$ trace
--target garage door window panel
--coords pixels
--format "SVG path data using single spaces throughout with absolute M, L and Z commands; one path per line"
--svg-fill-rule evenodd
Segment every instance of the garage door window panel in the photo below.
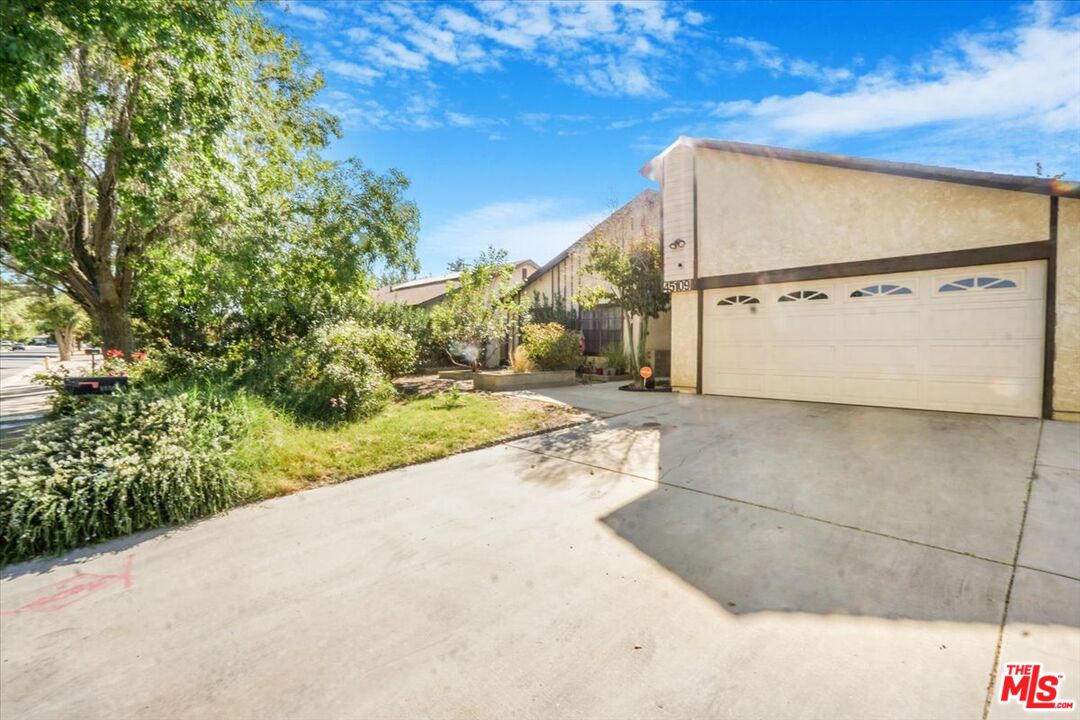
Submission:
M 997 289 L 1013 289 L 1017 288 L 1017 283 L 1012 279 L 987 276 L 978 276 L 959 279 L 944 284 L 939 288 L 939 292 L 963 292 L 971 290 L 980 289 L 990 290 Z
M 717 306 L 745 305 L 752 304 L 759 304 L 758 298 L 747 295 L 736 295 L 721 299 L 717 302 Z
M 827 300 L 828 296 L 826 293 L 814 290 L 800 290 L 790 292 L 780 296 L 777 302 L 790 302 L 806 300 Z
M 864 298 L 875 297 L 912 295 L 913 291 L 909 286 L 893 283 L 883 283 L 881 284 L 869 285 L 850 293 L 850 297 L 855 298 Z

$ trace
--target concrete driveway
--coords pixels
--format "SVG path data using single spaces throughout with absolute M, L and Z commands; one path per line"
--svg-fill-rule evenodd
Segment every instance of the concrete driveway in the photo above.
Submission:
M 55 561 L 9 567 L 0 580 L 0 714 L 10 718 L 195 717 L 400 718 L 404 717 L 649 718 L 973 718 L 1033 715 L 990 699 L 991 676 L 1005 663 L 1042 662 L 1045 672 L 1066 675 L 1059 698 L 1080 701 L 1080 426 L 1018 419 L 741 399 L 619 393 L 613 386 L 552 390 L 544 395 L 611 415 L 588 425 L 251 506 L 188 527 L 128 539 Z

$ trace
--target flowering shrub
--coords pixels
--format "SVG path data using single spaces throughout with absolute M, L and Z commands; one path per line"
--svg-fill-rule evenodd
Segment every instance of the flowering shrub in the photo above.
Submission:
M 526 324 L 523 329 L 523 344 L 534 363 L 544 370 L 574 369 L 581 363 L 580 336 L 576 331 L 568 330 L 560 323 Z
M 127 370 L 133 384 L 140 386 L 185 379 L 204 380 L 218 380 L 229 373 L 229 362 L 225 359 L 191 351 L 183 348 L 174 346 L 166 339 L 162 339 L 146 352 L 133 353 L 133 363 L 128 363 Z
M 147 353 L 139 351 L 133 352 L 131 358 L 130 363 L 125 357 L 123 351 L 116 349 L 107 349 L 103 354 L 103 362 L 101 368 L 101 372 L 106 375 L 113 376 L 117 376 L 128 375 L 131 367 L 143 361 L 147 358 Z
M 226 509 L 237 498 L 237 485 L 227 458 L 240 429 L 240 419 L 222 400 L 195 391 L 167 396 L 133 390 L 102 398 L 78 408 L 70 416 L 32 428 L 22 442 L 0 456 L 0 561 L 8 562 L 40 553 L 50 553 L 150 527 L 179 523 Z
M 351 421 L 372 415 L 382 409 L 394 395 L 388 372 L 404 367 L 404 352 L 391 342 L 382 342 L 385 333 L 397 333 L 389 330 L 376 332 L 349 321 L 321 326 L 304 338 L 294 343 L 250 376 L 257 389 L 281 408 L 303 418 L 327 422 Z M 410 357 L 415 361 L 415 344 Z

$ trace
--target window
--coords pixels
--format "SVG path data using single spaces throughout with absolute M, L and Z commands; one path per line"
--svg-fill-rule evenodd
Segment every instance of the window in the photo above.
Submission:
M 777 302 L 788 302 L 802 300 L 820 300 L 829 299 L 826 294 L 818 291 L 807 290 L 803 291 L 794 291 L 781 296 Z
M 581 328 L 586 348 L 586 354 L 595 355 L 600 354 L 602 348 L 609 343 L 617 343 L 621 345 L 623 341 L 623 328 L 622 315 L 618 307 L 611 305 L 604 305 L 590 310 L 584 310 L 581 314 Z
M 755 297 L 743 295 L 739 295 L 735 296 L 731 296 L 720 300 L 717 304 L 718 306 L 731 305 L 758 304 L 759 300 Z
M 909 295 L 913 294 L 911 288 L 905 285 L 891 284 L 881 284 L 868 286 L 852 292 L 849 297 L 871 297 L 885 295 Z
M 939 288 L 939 292 L 952 292 L 965 291 L 977 288 L 982 289 L 994 289 L 1013 288 L 1017 287 L 1016 283 L 1012 280 L 986 276 L 981 276 L 961 279 L 946 283 Z

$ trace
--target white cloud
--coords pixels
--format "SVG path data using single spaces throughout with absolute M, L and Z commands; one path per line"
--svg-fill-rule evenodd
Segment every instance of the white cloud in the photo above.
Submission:
M 499 125 L 506 125 L 505 120 L 490 118 L 451 111 L 446 113 L 446 117 L 449 124 L 455 127 L 470 128 L 487 128 Z
M 421 232 L 421 245 L 428 247 L 427 254 L 442 262 L 447 262 L 457 256 L 474 257 L 490 245 L 506 249 L 511 259 L 531 259 L 542 264 L 553 257 L 587 232 L 610 213 L 603 210 L 567 214 L 563 209 L 570 203 L 560 198 L 531 198 L 524 200 L 492 203 L 457 215 L 428 233 Z
M 367 47 L 366 55 L 374 64 L 385 67 L 399 68 L 405 70 L 422 70 L 427 68 L 428 64 L 427 55 L 411 50 L 401 43 L 385 38 L 379 38 L 376 43 Z
M 289 2 L 284 5 L 286 11 L 298 17 L 317 23 L 326 23 L 329 19 L 329 15 L 323 10 L 314 6 L 299 2 Z
M 327 69 L 336 74 L 353 80 L 363 84 L 369 85 L 373 83 L 378 77 L 382 76 L 382 72 L 350 62 L 334 60 L 330 60 L 326 64 Z
M 701 13 L 696 11 L 689 11 L 684 15 L 684 19 L 690 26 L 699 26 L 704 24 L 706 20 L 705 16 Z
M 849 69 L 824 66 L 818 63 L 795 57 L 787 57 L 773 44 L 756 38 L 736 36 L 727 38 L 726 43 L 730 46 L 743 51 L 750 57 L 725 62 L 722 69 L 738 72 L 743 72 L 754 67 L 765 69 L 775 76 L 786 75 L 810 79 L 828 85 L 832 85 L 852 79 L 853 74 Z
M 382 70 L 401 72 L 427 72 L 436 63 L 466 71 L 481 72 L 499 68 L 506 59 L 522 59 L 552 68 L 561 79 L 594 94 L 618 96 L 653 96 L 661 94 L 659 82 L 667 56 L 683 51 L 677 37 L 706 22 L 702 13 L 682 11 L 681 4 L 644 0 L 578 0 L 563 2 L 481 2 L 470 5 L 405 4 L 388 2 L 358 6 L 355 12 L 364 25 L 343 30 L 345 46 Z
M 1020 121 L 1045 132 L 1080 131 L 1080 14 L 1059 18 L 1042 7 L 1029 15 L 1028 21 L 1012 31 L 978 35 L 963 34 L 925 60 L 900 69 L 892 68 L 859 76 L 850 90 L 836 93 L 812 92 L 788 96 L 771 96 L 756 102 L 721 103 L 714 109 L 715 115 L 733 118 L 725 127 L 725 135 L 755 135 L 764 139 L 785 138 L 788 143 L 815 138 L 861 134 L 946 123 L 968 123 Z

